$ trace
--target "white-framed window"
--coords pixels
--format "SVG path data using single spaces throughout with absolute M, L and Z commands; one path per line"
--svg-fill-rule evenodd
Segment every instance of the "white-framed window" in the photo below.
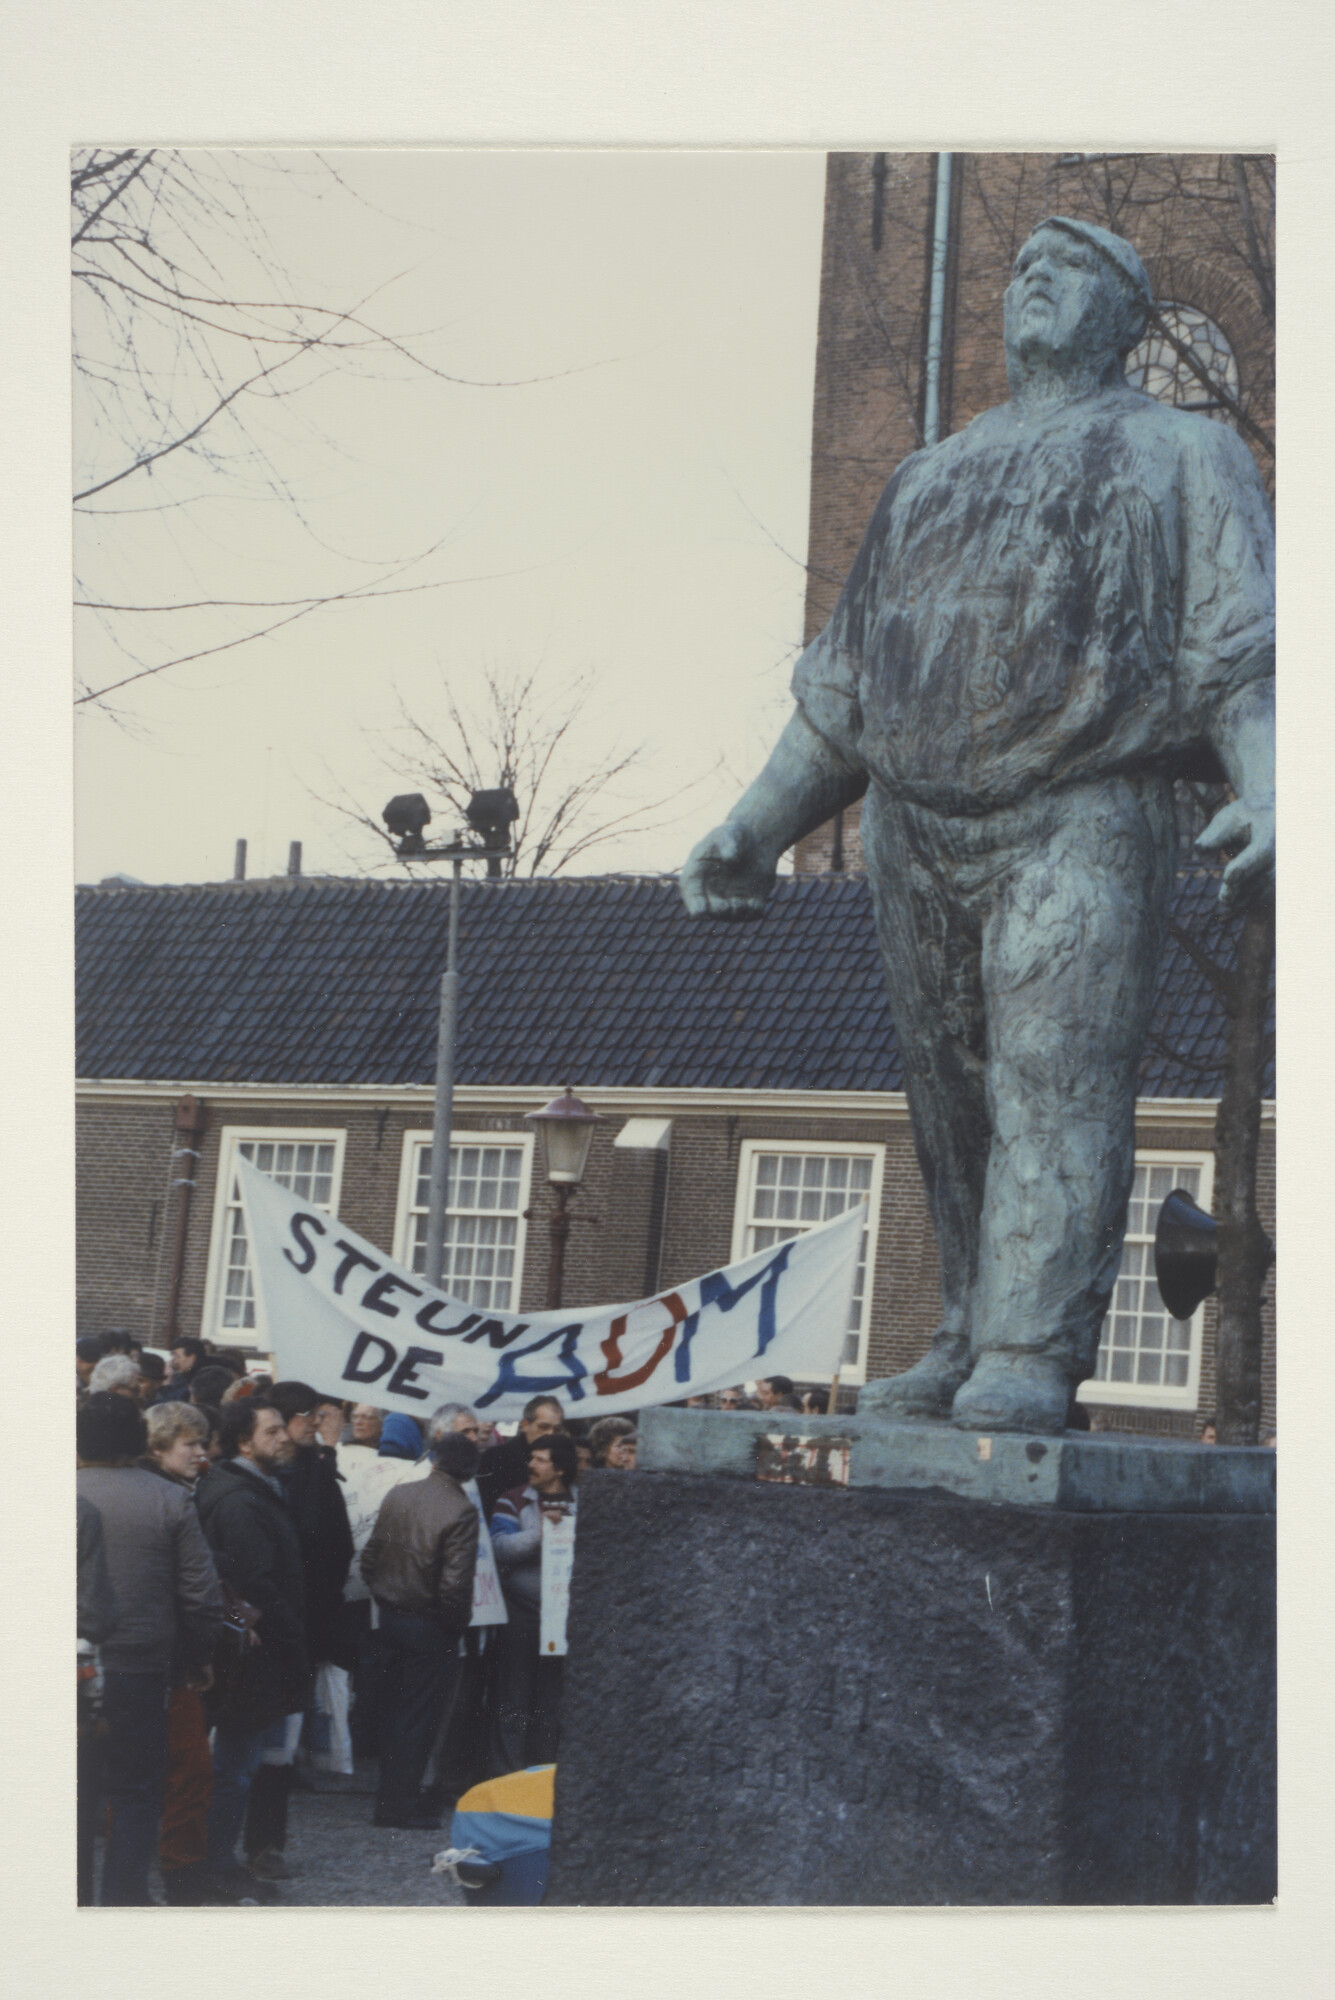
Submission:
M 1158 308 L 1161 321 L 1191 354 L 1208 381 L 1208 386 L 1161 331 L 1153 327 L 1127 357 L 1125 371 L 1128 384 L 1172 406 L 1209 415 L 1228 417 L 1229 401 L 1236 404 L 1239 388 L 1238 365 L 1230 344 L 1220 327 L 1199 309 L 1184 304 L 1164 303 Z
M 1195 1411 L 1198 1402 L 1204 1306 L 1187 1321 L 1170 1317 L 1154 1277 L 1154 1236 L 1159 1209 L 1169 1193 L 1180 1187 L 1208 1212 L 1212 1201 L 1213 1153 L 1138 1151 L 1121 1266 L 1102 1332 L 1095 1374 L 1079 1391 L 1080 1401 Z
M 848 1333 L 840 1370 L 841 1381 L 860 1385 L 866 1378 L 866 1354 L 884 1159 L 884 1146 L 828 1141 L 819 1145 L 745 1140 L 740 1151 L 732 1256 L 736 1262 L 776 1243 L 796 1237 L 859 1202 L 866 1203 L 866 1220 L 862 1235 Z
M 441 1289 L 461 1302 L 489 1310 L 515 1314 L 519 1307 L 534 1140 L 533 1134 L 452 1132 L 450 1162 Z M 424 1271 L 432 1149 L 430 1131 L 408 1131 L 404 1136 L 396 1223 L 395 1260 L 418 1272 Z
M 245 1128 L 229 1126 L 222 1129 L 203 1328 L 206 1335 L 246 1349 L 269 1345 L 250 1267 L 245 1218 L 236 1177 L 236 1162 L 242 1157 L 316 1210 L 337 1215 L 346 1133 L 331 1127 L 290 1130 L 270 1127 Z

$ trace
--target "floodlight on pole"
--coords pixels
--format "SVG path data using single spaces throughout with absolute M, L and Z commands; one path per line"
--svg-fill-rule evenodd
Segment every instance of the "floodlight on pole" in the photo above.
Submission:
M 386 805 L 382 815 L 391 834 L 397 837 L 396 852 L 400 858 L 420 857 L 426 850 L 422 831 L 430 821 L 431 813 L 424 795 L 416 794 L 397 795 Z
M 468 860 L 485 860 L 490 877 L 500 877 L 502 860 L 513 851 L 508 831 L 519 815 L 518 804 L 508 786 L 473 793 L 464 814 L 481 841 L 465 841 L 462 828 L 454 842 L 429 848 L 422 835 L 432 816 L 427 801 L 421 793 L 396 795 L 385 807 L 382 815 L 395 843 L 395 852 L 399 859 L 422 861 L 448 860 L 452 863 L 446 962 L 440 985 L 430 1183 L 424 1270 L 428 1283 L 438 1287 L 442 1281 L 448 1191 L 459 993 L 458 938 L 462 865 Z

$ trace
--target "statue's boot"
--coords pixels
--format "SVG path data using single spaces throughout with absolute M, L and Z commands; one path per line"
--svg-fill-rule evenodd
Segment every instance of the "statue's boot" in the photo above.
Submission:
M 968 1334 L 942 1331 L 937 1333 L 926 1355 L 902 1374 L 875 1380 L 859 1389 L 857 1409 L 859 1416 L 869 1415 L 890 1420 L 949 1417 L 955 1396 L 968 1377 L 971 1360 Z
M 958 1428 L 979 1431 L 1059 1435 L 1065 1431 L 1074 1382 L 1067 1368 L 1057 1359 L 1031 1351 L 990 1350 L 979 1356 L 969 1377 L 954 1397 L 950 1420 Z

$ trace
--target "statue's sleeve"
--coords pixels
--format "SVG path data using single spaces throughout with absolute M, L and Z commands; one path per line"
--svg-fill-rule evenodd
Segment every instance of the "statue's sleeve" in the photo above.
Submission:
M 1249 450 L 1235 432 L 1224 424 L 1195 418 L 1183 461 L 1181 499 L 1181 615 L 1176 667 L 1178 708 L 1187 736 L 1208 739 L 1220 705 L 1250 683 L 1273 677 L 1275 638 L 1274 573 L 1274 527 L 1269 502 Z
M 835 617 L 807 647 L 796 663 L 792 681 L 793 699 L 813 729 L 852 767 L 860 769 L 863 763 L 858 746 L 862 727 L 859 697 L 860 656 L 841 643 L 836 634 Z
M 860 694 L 864 654 L 864 637 L 885 560 L 895 495 L 902 473 L 897 472 L 885 489 L 831 617 L 795 663 L 791 686 L 793 697 L 809 724 L 855 771 L 866 769 L 859 745 L 863 727 Z

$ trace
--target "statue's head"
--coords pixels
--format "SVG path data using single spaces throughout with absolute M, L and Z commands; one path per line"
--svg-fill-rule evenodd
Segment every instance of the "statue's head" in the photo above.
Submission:
M 1094 370 L 1100 377 L 1120 375 L 1127 355 L 1143 336 L 1153 296 L 1146 270 L 1131 243 L 1094 224 L 1061 217 L 1048 217 L 1035 228 L 1019 252 L 1005 297 L 1005 344 L 1011 375 Z

